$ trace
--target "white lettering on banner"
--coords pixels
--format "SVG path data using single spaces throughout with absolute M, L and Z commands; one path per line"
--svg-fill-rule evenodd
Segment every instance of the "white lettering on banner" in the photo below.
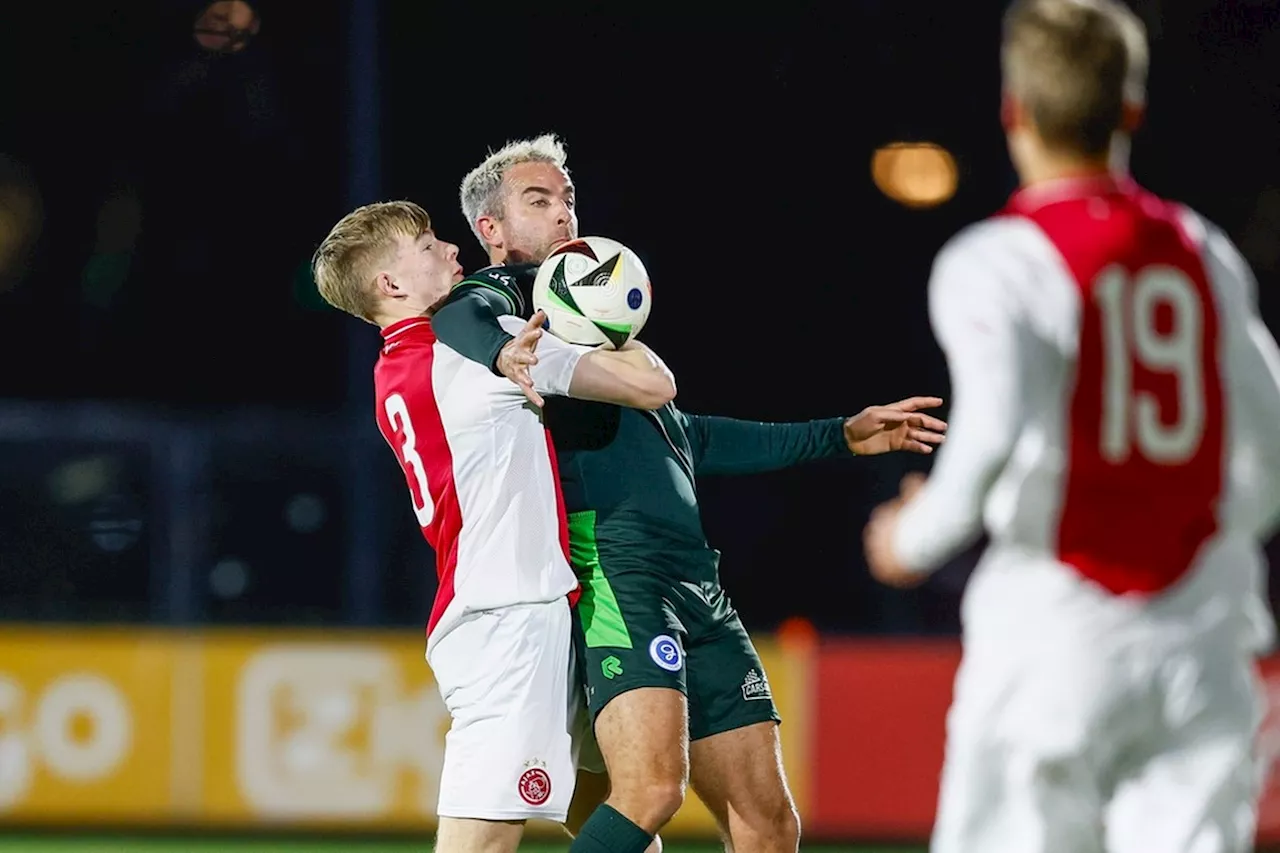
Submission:
M 37 709 L 35 725 L 38 742 L 47 763 L 57 774 L 76 781 L 87 781 L 104 777 L 113 770 L 126 755 L 131 742 L 132 728 L 129 710 L 125 699 L 111 683 L 94 675 L 71 675 L 56 680 L 44 693 Z M 74 735 L 73 725 L 78 717 L 90 720 L 92 734 L 82 741 Z
M 102 779 L 114 772 L 127 755 L 132 743 L 133 721 L 127 701 L 117 688 L 103 677 L 75 672 L 52 681 L 36 699 L 29 720 L 25 713 L 28 703 L 27 691 L 15 680 L 0 674 L 0 809 L 17 805 L 30 790 L 36 766 L 40 762 L 53 774 L 64 780 L 82 784 Z
M 375 708 L 370 739 L 370 748 L 373 761 L 411 768 L 418 777 L 416 805 L 421 814 L 433 817 L 438 804 L 438 785 L 443 763 L 443 734 L 448 728 L 450 717 L 433 682 L 395 701 Z
M 325 645 L 275 645 L 254 656 L 242 670 L 237 699 L 237 775 L 240 791 L 250 806 L 263 813 L 277 816 L 376 817 L 394 810 L 403 771 L 417 776 L 420 805 L 426 815 L 433 811 L 444 750 L 438 733 L 449 716 L 432 685 L 406 697 L 396 658 L 373 647 Z
M 33 762 L 26 734 L 20 716 L 24 699 L 24 692 L 21 685 L 0 674 L 0 809 L 16 805 L 30 788 L 33 774 Z

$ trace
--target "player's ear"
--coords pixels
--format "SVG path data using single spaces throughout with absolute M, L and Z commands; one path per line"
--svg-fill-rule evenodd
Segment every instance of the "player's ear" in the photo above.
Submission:
M 1140 128 L 1145 119 L 1145 105 L 1140 103 L 1125 102 L 1123 109 L 1121 120 L 1120 129 L 1124 134 L 1133 135 Z
M 375 290 L 381 297 L 394 298 L 404 295 L 390 274 L 384 271 L 380 271 L 375 277 L 374 286 Z
M 495 248 L 503 248 L 504 238 L 501 221 L 495 217 L 487 215 L 482 215 L 476 219 L 476 226 L 479 234 L 487 246 Z
M 1021 106 L 1008 92 L 1002 94 L 1000 110 L 1000 119 L 1002 127 L 1007 133 L 1020 126 L 1023 122 L 1022 110 Z

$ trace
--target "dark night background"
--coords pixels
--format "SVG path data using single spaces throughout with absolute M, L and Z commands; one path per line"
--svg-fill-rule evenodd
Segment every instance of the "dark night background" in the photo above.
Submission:
M 262 28 L 240 53 L 204 52 L 190 33 L 204 2 L 142 2 L 66 7 L 46 3 L 6 12 L 0 75 L 0 618 L 421 624 L 434 586 L 434 563 L 415 526 L 399 472 L 373 426 L 370 373 L 378 333 L 320 304 L 306 270 L 312 250 L 335 220 L 357 204 L 390 197 L 420 201 L 471 268 L 485 260 L 457 208 L 458 180 L 490 150 L 510 139 L 554 130 L 565 139 L 580 201 L 581 233 L 613 236 L 640 252 L 653 279 L 657 306 L 644 336 L 676 371 L 685 410 L 783 421 L 846 413 L 911 394 L 947 393 L 946 372 L 927 325 L 924 292 L 932 256 L 952 233 L 999 208 L 1014 184 L 998 123 L 999 3 L 892 0 L 774 6 L 759 12 L 557 5 L 497 15 L 471 3 L 254 3 Z M 1280 255 L 1280 9 L 1260 0 L 1136 1 L 1153 38 L 1149 122 L 1134 146 L 1134 174 L 1152 190 L 1186 201 L 1226 228 L 1253 262 L 1271 328 L 1280 328 L 1276 292 Z M 912 594 L 886 592 L 867 580 L 859 536 L 867 513 L 919 459 L 847 460 L 750 478 L 700 483 L 707 534 L 724 553 L 721 572 L 749 627 L 768 630 L 795 615 L 837 632 L 952 632 L 965 560 Z M 871 153 L 897 139 L 938 142 L 961 166 L 956 197 L 932 210 L 909 210 L 883 196 L 871 181 Z

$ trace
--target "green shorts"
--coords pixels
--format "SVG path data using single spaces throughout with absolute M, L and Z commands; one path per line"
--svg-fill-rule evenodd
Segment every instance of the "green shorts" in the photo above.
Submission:
M 718 582 L 678 581 L 638 566 L 635 555 L 613 563 L 595 545 L 590 512 L 572 515 L 574 567 L 583 586 L 574 618 L 574 640 L 592 719 L 617 695 L 646 686 L 678 689 L 688 698 L 691 741 L 765 721 L 780 722 L 764 669 L 743 624 Z

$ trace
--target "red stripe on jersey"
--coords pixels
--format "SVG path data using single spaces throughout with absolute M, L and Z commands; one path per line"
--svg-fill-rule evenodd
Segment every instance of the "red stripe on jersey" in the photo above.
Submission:
M 435 336 L 428 323 L 415 318 L 383 329 L 386 344 L 375 368 L 376 418 L 380 431 L 394 452 L 404 472 L 423 535 L 436 553 L 438 586 L 426 630 L 430 634 L 455 596 L 454 585 L 462 520 L 453 473 L 453 460 L 432 383 Z M 418 465 L 426 479 L 428 494 L 423 495 L 419 482 Z M 431 507 L 429 520 L 423 525 L 427 505 Z
M 570 559 L 570 544 L 566 506 L 563 495 L 558 466 L 558 459 L 550 431 L 544 430 L 547 448 L 555 490 L 559 538 L 566 561 Z M 570 607 L 576 606 L 581 595 L 581 587 L 580 582 L 568 596 Z
M 1217 504 L 1221 492 L 1224 446 L 1223 392 L 1218 353 L 1219 326 L 1215 301 L 1199 251 L 1181 226 L 1178 208 L 1129 183 L 1076 187 L 1080 190 L 1037 200 L 1034 189 L 1015 194 L 1006 213 L 1030 218 L 1057 248 L 1080 292 L 1079 348 L 1074 386 L 1069 400 L 1066 472 L 1057 537 L 1058 558 L 1114 594 L 1159 592 L 1173 585 L 1187 572 L 1204 542 L 1217 531 Z

